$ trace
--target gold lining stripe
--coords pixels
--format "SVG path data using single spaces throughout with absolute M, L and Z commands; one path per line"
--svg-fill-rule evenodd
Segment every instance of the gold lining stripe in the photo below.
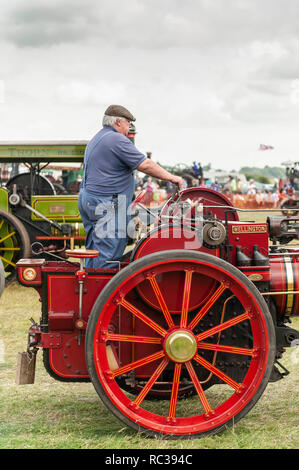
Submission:
M 285 257 L 284 259 L 286 274 L 287 287 L 287 291 L 293 291 L 294 289 L 294 275 L 293 270 L 292 261 L 290 257 Z M 292 294 L 288 294 L 287 296 L 286 303 L 286 307 L 285 314 L 289 316 L 291 315 L 293 307 L 294 301 L 294 295 Z

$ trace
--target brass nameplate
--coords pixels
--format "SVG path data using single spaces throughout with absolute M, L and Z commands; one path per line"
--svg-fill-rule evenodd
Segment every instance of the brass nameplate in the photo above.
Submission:
M 233 225 L 232 228 L 232 232 L 233 234 L 240 233 L 267 233 L 267 226 L 265 225 Z

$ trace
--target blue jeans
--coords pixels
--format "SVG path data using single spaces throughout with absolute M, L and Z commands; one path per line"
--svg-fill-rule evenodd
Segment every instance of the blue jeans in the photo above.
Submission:
M 80 188 L 78 203 L 79 209 L 86 234 L 86 238 L 85 245 L 86 249 L 98 250 L 100 255 L 96 258 L 87 258 L 85 265 L 88 268 L 114 268 L 120 265 L 117 263 L 108 263 L 108 261 L 119 261 L 128 243 L 127 226 L 129 221 L 128 208 L 132 201 L 132 194 L 119 195 L 118 197 L 108 196 L 97 196 L 87 192 L 84 188 Z

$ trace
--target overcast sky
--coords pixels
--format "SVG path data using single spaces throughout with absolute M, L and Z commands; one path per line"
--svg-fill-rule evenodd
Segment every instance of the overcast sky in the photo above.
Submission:
M 109 104 L 122 104 L 136 116 L 137 137 L 136 145 L 142 152 L 151 151 L 154 160 L 168 165 L 183 162 L 190 165 L 194 159 L 204 165 L 210 162 L 213 168 L 238 169 L 242 166 L 280 165 L 285 160 L 299 160 L 298 112 L 299 108 L 299 0 L 116 0 L 112 1 L 94 0 L 11 0 L 7 3 L 2 0 L 0 20 L 0 140 L 89 140 L 101 126 L 102 115 Z M 272 145 L 275 149 L 264 151 L 258 150 L 260 144 Z

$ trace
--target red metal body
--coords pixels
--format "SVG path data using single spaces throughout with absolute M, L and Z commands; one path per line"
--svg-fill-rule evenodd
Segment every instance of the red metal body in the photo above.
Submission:
M 297 248 L 287 249 L 269 241 L 269 223 L 240 222 L 238 215 L 227 199 L 216 191 L 193 188 L 176 196 L 164 206 L 153 228 L 137 243 L 118 269 L 84 269 L 83 265 L 66 261 L 22 260 L 18 262 L 18 278 L 20 283 L 38 290 L 42 304 L 42 316 L 40 325 L 34 324 L 29 331 L 32 346 L 43 348 L 44 363 L 49 373 L 58 380 L 91 380 L 101 398 L 116 416 L 132 427 L 150 434 L 175 437 L 204 435 L 219 430 L 237 420 L 249 411 L 260 396 L 269 380 L 277 380 L 283 376 L 274 365 L 283 348 L 290 345 L 291 339 L 298 338 L 298 332 L 287 327 L 284 323 L 299 312 Z M 180 411 L 179 399 L 198 395 L 201 410 Z M 154 412 L 146 404 L 154 399 L 167 401 L 166 411 Z M 210 390 L 226 385 L 230 392 L 227 397 L 210 395 Z M 178 220 L 180 204 L 188 207 L 182 220 Z M 89 255 L 83 251 L 76 256 L 80 258 Z M 134 400 L 127 393 L 135 395 Z

